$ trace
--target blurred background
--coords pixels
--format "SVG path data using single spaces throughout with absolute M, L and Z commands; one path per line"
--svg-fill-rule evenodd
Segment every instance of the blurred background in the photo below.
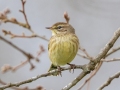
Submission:
M 63 16 L 64 11 L 67 11 L 70 18 L 70 24 L 75 28 L 77 36 L 79 37 L 80 43 L 81 46 L 84 47 L 91 56 L 95 57 L 110 39 L 113 35 L 116 30 L 120 27 L 120 0 L 63 0 L 26 0 L 25 10 L 27 15 L 28 20 L 33 30 L 38 34 L 42 36 L 46 36 L 47 39 L 50 39 L 52 33 L 44 27 L 50 26 L 57 22 L 64 22 L 65 20 Z M 36 68 L 31 71 L 30 70 L 30 65 L 28 64 L 14 72 L 8 71 L 10 72 L 4 73 L 0 72 L 0 79 L 1 79 L 6 82 L 12 82 L 12 83 L 24 80 L 44 73 L 48 70 L 50 65 L 50 61 L 48 55 L 48 42 L 39 38 L 33 38 L 29 39 L 23 38 L 16 38 L 12 39 L 8 36 L 4 36 L 3 32 L 2 34 L 2 29 L 10 30 L 13 33 L 21 35 L 23 32 L 27 35 L 29 35 L 32 33 L 28 30 L 20 26 L 9 23 L 5 24 L 4 23 L 0 25 L 0 35 L 2 36 L 16 45 L 25 51 L 32 54 L 32 55 L 36 56 L 38 51 L 39 51 L 39 45 L 43 45 L 46 51 L 39 56 L 40 61 L 41 62 L 37 63 L 34 61 L 32 61 L 36 67 Z M 82 72 L 79 68 L 79 70 L 75 70 L 74 73 L 69 73 L 71 72 L 67 71 L 62 72 L 62 78 L 61 76 L 53 77 L 55 76 L 50 76 L 43 78 L 41 78 L 31 83 L 23 85 L 20 87 L 29 86 L 29 88 L 34 88 L 39 85 L 43 86 L 46 90 L 60 90 L 66 85 L 69 83 Z M 120 71 L 120 63 L 119 61 L 117 62 L 108 62 L 110 63 L 105 62 L 102 66 L 98 73 L 94 76 L 90 82 L 90 85 L 89 90 L 95 90 L 99 87 L 111 76 L 117 72 Z M 18 65 L 21 61 L 25 61 L 26 57 L 18 51 L 9 45 L 4 42 L 0 40 L 0 67 L 1 67 L 5 64 L 11 64 L 9 65 L 14 66 Z M 2 11 L 6 8 L 9 8 L 11 12 L 8 16 L 10 18 L 14 17 L 15 18 L 19 21 L 21 22 L 25 22 L 23 15 L 18 11 L 22 8 L 21 1 L 19 0 L 0 0 L 0 11 Z M 120 90 L 120 79 L 118 78 L 119 79 L 114 79 L 110 85 L 103 89 L 106 90 Z M 86 64 L 89 62 L 89 61 L 78 56 L 77 55 L 72 63 L 81 65 Z M 88 74 L 85 78 L 80 81 L 77 85 L 70 89 L 71 90 L 77 90 L 89 75 Z M 120 56 L 120 51 L 117 52 L 108 57 L 108 59 L 115 58 L 119 58 Z M 114 47 L 118 47 L 120 44 L 120 39 L 118 39 L 114 46 Z M 86 90 L 87 86 L 86 84 L 85 87 L 81 90 Z M 5 89 L 8 90 L 12 90 L 10 89 Z

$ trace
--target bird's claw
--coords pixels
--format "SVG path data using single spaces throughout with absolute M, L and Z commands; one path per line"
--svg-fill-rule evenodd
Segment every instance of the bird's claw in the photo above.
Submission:
M 58 75 L 60 75 L 62 77 L 61 71 L 63 70 L 60 66 L 56 67 L 58 68 L 58 73 L 57 71 Z
M 75 67 L 76 68 L 75 64 L 71 64 L 67 63 L 69 65 L 70 65 L 71 68 L 69 71 L 71 72 L 71 69 L 74 69 L 73 70 L 73 74 L 74 72 Z

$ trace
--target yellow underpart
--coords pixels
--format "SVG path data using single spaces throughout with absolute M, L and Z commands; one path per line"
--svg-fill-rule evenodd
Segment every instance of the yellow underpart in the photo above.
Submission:
M 48 46 L 49 50 L 49 56 L 51 61 L 53 65 L 58 66 L 64 65 L 71 62 L 75 57 L 77 53 L 79 45 L 79 41 L 75 34 L 66 34 L 64 35 L 54 36 L 50 39 L 49 44 L 49 48 Z

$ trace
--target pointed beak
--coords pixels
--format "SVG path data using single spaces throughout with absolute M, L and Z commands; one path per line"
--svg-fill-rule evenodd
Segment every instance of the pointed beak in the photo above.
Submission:
M 51 29 L 51 27 L 46 27 L 46 29 Z

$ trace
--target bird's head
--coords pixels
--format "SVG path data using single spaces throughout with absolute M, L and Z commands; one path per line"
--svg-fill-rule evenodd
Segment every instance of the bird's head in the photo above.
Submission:
M 59 23 L 55 23 L 52 27 L 46 27 L 46 29 L 50 29 L 52 31 L 52 35 L 63 34 L 69 33 L 73 33 L 74 35 L 75 31 L 74 29 L 70 24 L 62 22 L 57 22 Z

